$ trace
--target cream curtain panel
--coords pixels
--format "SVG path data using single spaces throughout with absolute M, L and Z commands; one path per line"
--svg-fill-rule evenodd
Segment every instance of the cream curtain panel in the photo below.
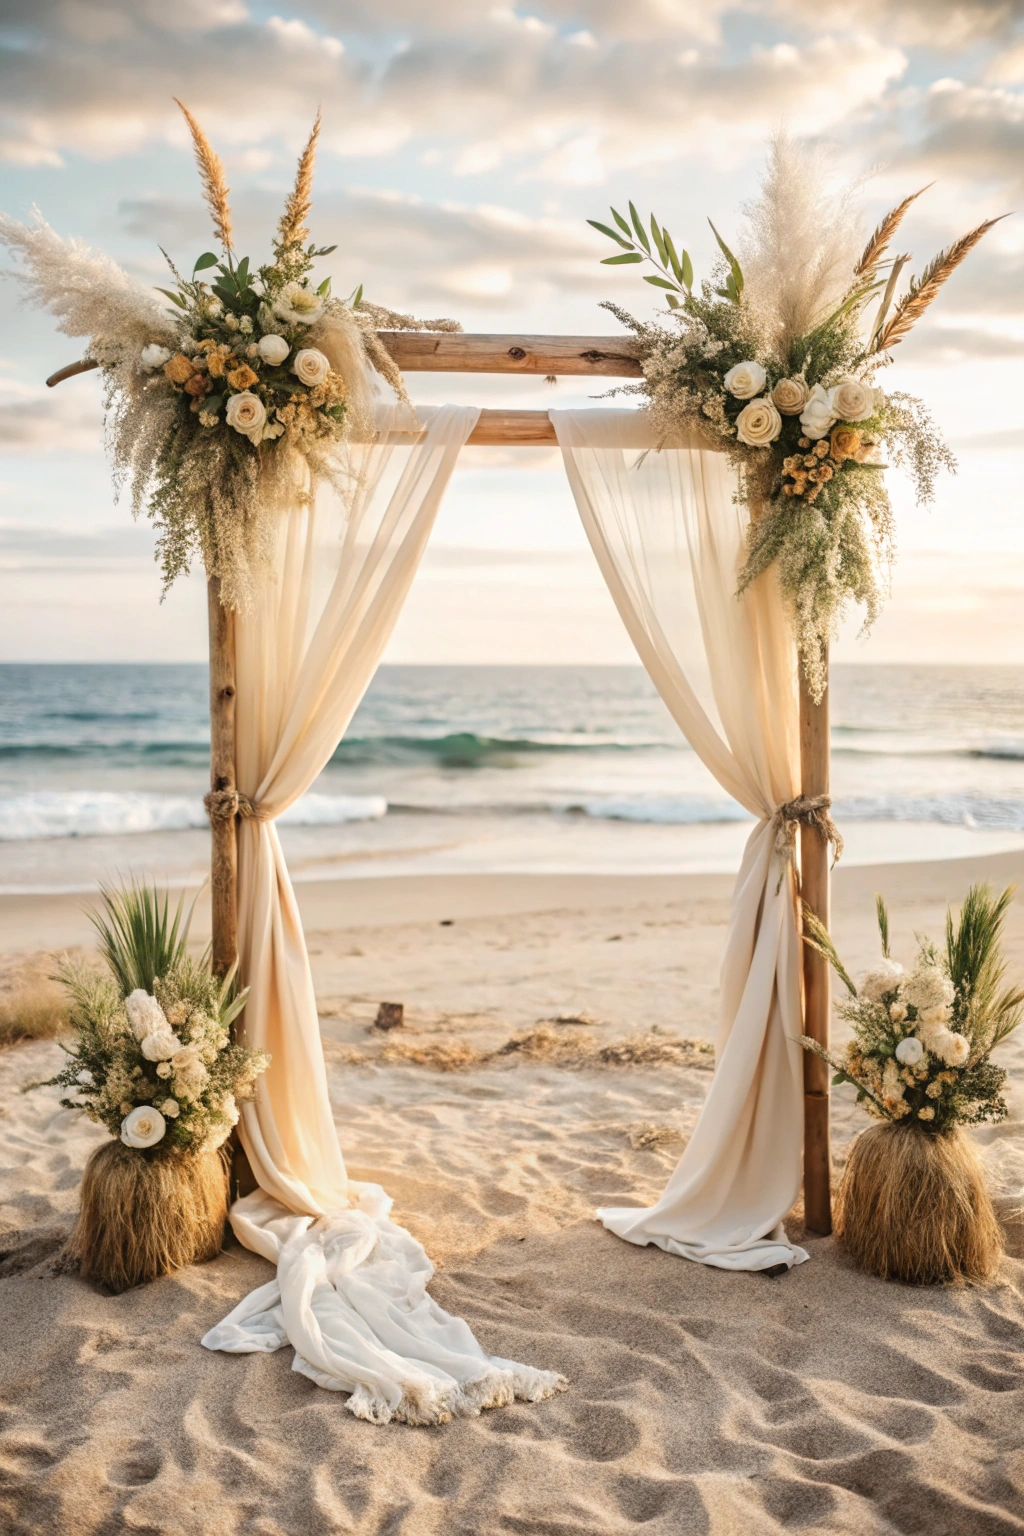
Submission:
M 406 407 L 380 405 L 376 439 L 353 448 L 354 493 L 320 492 L 311 505 L 282 508 L 272 572 L 236 625 L 236 771 L 239 790 L 257 809 L 239 824 L 238 900 L 240 977 L 250 990 L 243 1019 L 246 1043 L 272 1054 L 253 1101 L 242 1106 L 240 1134 L 260 1190 L 234 1203 L 230 1220 L 240 1241 L 277 1264 L 277 1278 L 248 1297 L 202 1341 L 209 1348 L 240 1352 L 273 1350 L 292 1343 L 296 1368 L 324 1387 L 350 1393 L 346 1406 L 365 1420 L 434 1423 L 523 1397 L 538 1400 L 564 1384 L 558 1376 L 486 1356 L 465 1324 L 444 1314 L 425 1292 L 432 1268 L 420 1244 L 388 1219 L 390 1202 L 378 1187 L 349 1182 L 334 1126 L 310 968 L 301 923 L 274 820 L 306 791 L 330 759 L 375 671 L 413 580 L 459 451 L 479 418 L 478 409 L 448 406 L 418 413 L 423 435 Z
M 682 442 L 659 447 L 645 418 L 638 411 L 550 411 L 580 516 L 608 587 L 641 660 L 685 737 L 722 787 L 756 817 L 737 879 L 722 969 L 715 1072 L 698 1124 L 659 1202 L 651 1208 L 603 1209 L 596 1214 L 609 1230 L 640 1246 L 653 1243 L 681 1256 L 723 1268 L 753 1270 L 803 1261 L 808 1254 L 788 1242 L 782 1222 L 799 1192 L 802 1142 L 802 1080 L 800 948 L 792 870 L 775 853 L 777 809 L 800 794 L 797 657 L 776 585 L 769 573 L 737 600 L 747 511 L 736 499 L 736 481 L 725 456 Z M 702 651 L 714 702 L 706 710 L 698 696 L 690 656 Z

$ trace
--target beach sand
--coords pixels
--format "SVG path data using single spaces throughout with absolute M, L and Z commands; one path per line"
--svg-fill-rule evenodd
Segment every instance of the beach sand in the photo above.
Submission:
M 439 1268 L 430 1289 L 442 1306 L 468 1319 L 488 1351 L 564 1372 L 570 1389 L 543 1405 L 524 1404 L 432 1429 L 368 1426 L 291 1368 L 291 1353 L 224 1357 L 200 1349 L 200 1335 L 272 1271 L 234 1243 L 215 1261 L 115 1299 L 52 1266 L 71 1221 L 83 1161 L 105 1133 L 57 1105 L 54 1090 L 18 1091 L 53 1070 L 59 1051 L 51 1042 L 15 1046 L 0 1056 L 0 1530 L 13 1533 L 305 1536 L 334 1531 L 393 1536 L 615 1536 L 628 1532 L 753 1536 L 782 1531 L 970 1536 L 1024 1531 L 1024 1263 L 1008 1256 L 995 1286 L 981 1290 L 916 1290 L 860 1275 L 829 1240 L 803 1235 L 798 1210 L 789 1226 L 812 1259 L 779 1279 L 721 1272 L 616 1240 L 591 1219 L 597 1204 L 649 1203 L 660 1192 L 694 1122 L 710 1076 L 710 1057 L 695 1043 L 711 1035 L 731 879 L 727 877 L 476 877 L 327 881 L 298 887 L 321 1007 L 339 1136 L 353 1177 L 381 1183 Z M 834 933 L 853 970 L 874 958 L 873 891 L 890 896 L 896 953 L 908 960 L 916 930 L 940 935 L 946 907 L 979 875 L 1003 883 L 1024 876 L 1024 854 L 976 860 L 836 871 Z M 0 897 L 0 990 L 45 951 L 90 943 L 78 897 Z M 1006 1213 L 1011 1254 L 1024 1252 L 1015 1215 L 1024 1178 L 1024 1039 L 1004 1048 L 1013 1076 L 1010 1123 L 980 1133 Z M 834 1101 L 837 1157 L 864 1121 L 842 1089 Z M 404 1002 L 406 1026 L 386 1036 L 371 1027 L 380 1000 Z M 1024 901 L 1010 916 L 1011 971 L 1024 975 Z

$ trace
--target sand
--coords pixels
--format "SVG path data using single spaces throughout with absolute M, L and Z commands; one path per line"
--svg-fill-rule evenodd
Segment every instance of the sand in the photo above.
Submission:
M 323 1532 L 458 1536 L 654 1533 L 928 1533 L 932 1536 L 1024 1531 L 1024 1263 L 1007 1256 L 996 1285 L 983 1290 L 912 1290 L 858 1274 L 828 1240 L 803 1236 L 812 1260 L 779 1279 L 720 1272 L 619 1242 L 591 1220 L 596 1204 L 646 1203 L 658 1194 L 692 1127 L 709 1079 L 709 1059 L 696 1042 L 710 1034 L 730 881 L 726 877 L 547 877 L 354 880 L 299 888 L 317 982 L 339 1134 L 352 1175 L 382 1183 L 439 1267 L 431 1289 L 441 1304 L 468 1319 L 489 1351 L 562 1371 L 571 1383 L 564 1395 L 428 1430 L 364 1425 L 290 1367 L 291 1354 L 227 1358 L 202 1351 L 197 1339 L 270 1269 L 236 1245 L 213 1262 L 115 1299 L 53 1268 L 71 1220 L 82 1163 L 102 1132 L 57 1105 L 52 1089 L 20 1094 L 20 1084 L 51 1072 L 60 1052 L 49 1042 L 0 1052 L 0 1530 L 21 1533 L 302 1536 Z M 915 929 L 939 933 L 945 909 L 978 874 L 1005 881 L 1024 875 L 1022 855 L 836 873 L 834 929 L 854 969 L 873 958 L 872 891 L 892 896 L 896 951 L 907 955 Z M 89 943 L 77 897 L 0 900 L 0 986 L 38 951 Z M 1006 1048 L 1014 1079 L 1011 1122 L 981 1133 L 1017 1253 L 1024 1160 L 1024 1040 Z M 840 1091 L 834 1113 L 838 1157 L 863 1120 Z M 380 1000 L 404 1002 L 406 1026 L 385 1036 L 371 1027 Z M 1012 968 L 1024 974 L 1024 902 L 1011 921 Z

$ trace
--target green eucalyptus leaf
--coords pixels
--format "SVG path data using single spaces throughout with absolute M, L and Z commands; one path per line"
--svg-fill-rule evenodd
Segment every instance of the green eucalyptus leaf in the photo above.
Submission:
M 638 252 L 630 252 L 602 259 L 602 264 L 630 264 L 643 262 L 644 257 Z
M 622 215 L 620 215 L 612 206 L 611 211 L 614 220 L 622 231 L 628 236 L 632 236 L 632 231 L 629 224 Z
M 315 254 L 319 257 L 322 257 L 332 253 L 338 248 L 336 244 L 327 247 L 319 248 Z
M 687 251 L 684 249 L 681 259 L 682 273 L 681 271 L 680 279 L 683 285 L 688 291 L 692 289 L 693 281 L 693 270 L 692 261 Z
M 628 205 L 631 219 L 639 241 L 644 250 L 650 255 L 651 249 L 650 242 L 636 209 L 631 200 Z
M 316 291 L 318 296 L 326 297 L 330 293 L 331 283 L 331 277 L 327 276 L 319 286 Z
M 185 300 L 176 292 L 162 288 L 158 288 L 155 290 L 160 292 L 166 296 L 180 308 L 184 309 L 186 306 Z
M 668 257 L 668 263 L 680 283 L 684 283 L 683 268 L 671 237 L 668 231 L 664 229 L 663 236 Z
M 193 275 L 199 271 L 205 270 L 217 264 L 217 257 L 215 253 L 209 252 L 205 252 L 199 256 L 193 268 Z
M 673 294 L 669 294 L 667 297 L 667 303 L 670 309 L 674 310 L 680 308 L 681 306 L 680 300 Z
M 666 279 L 659 276 L 649 275 L 645 275 L 643 280 L 652 285 L 675 292 L 679 291 L 678 286 L 674 283 Z
M 719 246 L 729 265 L 733 285 L 736 291 L 736 297 L 734 302 L 738 302 L 743 290 L 744 281 L 741 269 L 737 260 L 716 229 L 712 221 L 707 219 Z
M 613 240 L 624 249 L 633 249 L 633 242 L 623 239 L 618 233 L 607 226 L 595 220 L 588 219 L 586 222 L 597 230 Z
M 667 267 L 669 263 L 669 258 L 667 246 L 661 230 L 653 213 L 650 220 L 651 228 L 651 233 L 662 264 Z
M 236 285 L 244 285 L 248 279 L 249 263 L 249 259 L 246 255 L 239 263 L 236 269 L 235 276 Z

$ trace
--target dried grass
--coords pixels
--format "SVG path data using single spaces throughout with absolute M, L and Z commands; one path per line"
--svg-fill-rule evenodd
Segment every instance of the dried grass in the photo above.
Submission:
M 231 211 L 228 202 L 229 189 L 222 162 L 210 144 L 201 126 L 191 113 L 178 98 L 173 98 L 185 117 L 191 134 L 197 163 L 205 197 L 211 212 L 215 232 L 221 240 L 225 250 L 230 251 L 232 234 Z
M 682 1139 L 682 1132 L 675 1126 L 650 1122 L 642 1122 L 627 1128 L 627 1134 L 630 1146 L 635 1150 L 654 1151 L 669 1144 L 676 1143 Z
M 897 1124 L 879 1124 L 863 1132 L 852 1147 L 838 1192 L 835 1235 L 860 1267 L 880 1277 L 918 1285 L 984 1283 L 992 1279 L 1003 1252 L 1002 1236 L 986 1185 L 983 1164 L 974 1143 L 960 1130 L 940 1136 Z
M 886 215 L 873 232 L 854 270 L 855 277 L 863 277 L 869 279 L 874 276 L 877 268 L 888 248 L 893 236 L 911 205 L 931 184 L 906 197 L 906 198 Z
M 117 1294 L 188 1265 L 213 1259 L 222 1247 L 228 1200 L 227 1161 L 219 1152 L 190 1156 L 151 1157 L 111 1139 L 91 1155 L 82 1180 L 80 1213 L 64 1253 L 65 1266 L 77 1265 L 82 1277 L 99 1281 Z
M 322 120 L 322 114 L 319 109 L 312 130 L 298 163 L 295 183 L 287 201 L 278 226 L 277 249 L 282 250 L 294 245 L 300 245 L 309 237 L 306 222 L 312 206 L 312 189 L 317 147 Z
M 913 279 L 910 288 L 896 307 L 892 316 L 876 340 L 874 350 L 880 352 L 891 349 L 906 335 L 937 295 L 939 290 L 955 269 L 993 226 L 1000 221 L 1005 215 L 984 222 L 939 253 L 926 267 L 920 279 Z
M 26 1041 L 55 1038 L 66 1025 L 68 1013 L 66 999 L 62 990 L 49 980 L 39 979 L 16 987 L 0 998 L 0 1048 Z
M 420 1043 L 408 1040 L 389 1041 L 377 1055 L 353 1047 L 336 1052 L 336 1058 L 350 1064 L 367 1064 L 374 1061 L 390 1064 L 413 1065 L 446 1072 L 521 1062 L 545 1064 L 568 1068 L 601 1067 L 644 1067 L 664 1065 L 709 1069 L 713 1066 L 713 1047 L 706 1041 L 678 1037 L 655 1029 L 603 1044 L 588 1030 L 568 1021 L 557 1028 L 546 1022 L 515 1035 L 493 1050 L 480 1049 L 458 1038 Z

